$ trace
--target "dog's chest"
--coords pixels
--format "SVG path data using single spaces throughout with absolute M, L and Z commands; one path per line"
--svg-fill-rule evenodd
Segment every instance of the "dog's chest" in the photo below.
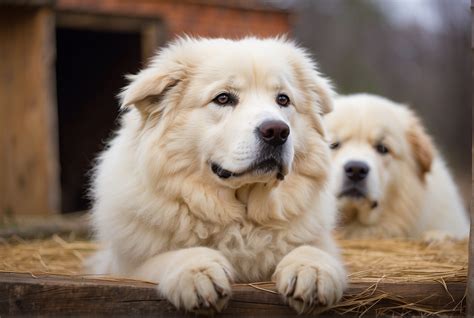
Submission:
M 210 247 L 214 248 L 222 252 L 234 267 L 236 271 L 237 280 L 241 282 L 270 280 L 276 266 L 283 257 L 303 242 L 291 242 L 285 232 L 272 229 L 268 229 L 248 224 L 240 224 L 226 227 L 223 231 L 215 235 L 211 242 Z
M 293 249 L 300 245 L 310 243 L 297 239 L 286 230 L 281 230 L 266 228 L 247 223 L 248 224 L 237 223 L 224 226 L 196 221 L 192 226 L 182 227 L 171 236 L 166 247 L 162 246 L 155 254 L 163 251 L 200 246 L 204 246 L 218 250 L 227 258 L 234 268 L 236 272 L 236 280 L 240 282 L 261 281 L 270 280 L 276 266 L 281 259 Z

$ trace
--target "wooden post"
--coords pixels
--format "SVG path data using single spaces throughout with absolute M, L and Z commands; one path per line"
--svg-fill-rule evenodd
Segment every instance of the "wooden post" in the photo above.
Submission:
M 15 6 L 1 6 L 0 11 L 0 207 L 0 217 L 13 214 L 50 214 L 59 210 L 60 197 L 57 143 L 56 104 L 55 100 L 54 73 L 55 46 L 54 41 L 54 13 L 50 7 Z
M 472 200 L 474 197 L 473 186 L 474 188 L 474 177 L 472 176 L 472 172 L 474 169 L 474 148 L 471 143 L 471 202 L 470 207 L 471 227 L 470 231 L 469 252 L 469 268 L 468 272 L 467 293 L 467 316 L 470 317 L 474 316 L 474 212 L 473 208 L 474 208 Z M 471 31 L 471 81 L 474 81 L 474 71 L 472 67 L 474 66 L 474 33 Z M 471 0 L 471 30 L 474 30 L 474 0 Z M 471 107 L 474 100 L 474 91 L 471 90 Z M 471 127 L 472 138 L 474 138 L 473 127 Z
M 471 227 L 470 232 L 469 255 L 469 269 L 468 273 L 467 292 L 467 317 L 474 317 L 474 226 L 473 205 L 471 199 Z
M 158 48 L 160 44 L 164 43 L 164 35 L 163 26 L 157 23 L 147 23 L 142 27 L 141 32 L 141 45 L 142 57 L 143 61 L 147 62 L 149 58 L 153 56 Z

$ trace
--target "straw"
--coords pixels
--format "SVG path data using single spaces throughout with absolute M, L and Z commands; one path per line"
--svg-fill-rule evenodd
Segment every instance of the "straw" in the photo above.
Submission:
M 348 269 L 350 281 L 354 283 L 372 283 L 369 288 L 356 295 L 347 295 L 336 305 L 331 308 L 340 313 L 345 313 L 353 315 L 363 315 L 375 307 L 376 315 L 383 315 L 400 314 L 400 308 L 411 313 L 415 312 L 419 315 L 437 315 L 445 313 L 464 313 L 464 302 L 453 305 L 452 309 L 437 311 L 431 308 L 427 308 L 415 303 L 406 303 L 400 296 L 388 294 L 378 289 L 378 285 L 382 282 L 404 283 L 423 282 L 436 282 L 442 285 L 450 296 L 446 283 L 467 283 L 468 255 L 468 240 L 458 241 L 447 241 L 431 245 L 420 241 L 400 240 L 340 240 L 339 243 L 344 261 Z M 78 275 L 84 275 L 83 262 L 99 247 L 96 243 L 82 239 L 78 239 L 74 236 L 64 236 L 54 235 L 47 239 L 25 240 L 19 237 L 13 237 L 0 241 L 0 272 L 14 272 L 29 273 L 33 275 L 45 274 Z M 275 293 L 274 289 L 265 286 L 269 282 L 256 282 L 249 284 L 243 284 L 264 292 Z M 379 308 L 379 301 L 388 299 L 393 301 L 397 306 Z M 111 279 L 120 281 L 121 278 L 106 277 L 102 279 Z

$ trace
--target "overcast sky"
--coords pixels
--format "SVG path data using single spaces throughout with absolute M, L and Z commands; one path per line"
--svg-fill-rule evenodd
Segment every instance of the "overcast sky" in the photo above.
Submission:
M 432 0 L 370 0 L 380 6 L 393 22 L 400 25 L 414 23 L 418 24 L 430 30 L 435 31 L 439 30 L 442 26 L 442 20 Z M 443 1 L 461 2 L 464 0 L 445 0 Z
M 403 25 L 415 23 L 431 31 L 437 31 L 443 27 L 443 22 L 437 10 L 436 1 L 434 0 L 356 0 L 359 1 L 370 1 L 379 6 L 382 10 L 394 24 Z M 272 3 L 282 8 L 289 8 L 301 4 L 300 0 L 263 0 Z M 469 14 L 470 6 L 470 0 L 438 0 L 441 1 L 445 1 L 451 5 L 457 6 Z M 316 2 L 320 1 L 320 5 L 329 6 L 325 9 L 331 10 L 331 1 L 309 0 Z M 357 1 L 355 0 L 343 0 L 346 1 Z

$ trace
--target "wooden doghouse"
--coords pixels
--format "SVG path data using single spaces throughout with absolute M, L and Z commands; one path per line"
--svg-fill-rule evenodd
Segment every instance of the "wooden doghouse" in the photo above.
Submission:
M 123 75 L 137 72 L 159 46 L 176 35 L 189 34 L 193 35 L 238 37 L 249 35 L 270 36 L 289 33 L 289 13 L 254 1 L 184 0 L 180 1 L 114 0 L 7 0 L 0 3 L 0 215 L 43 214 L 84 210 L 89 206 L 85 197 L 88 178 L 87 173 L 95 156 L 114 127 L 118 108 L 115 96 L 126 83 Z

